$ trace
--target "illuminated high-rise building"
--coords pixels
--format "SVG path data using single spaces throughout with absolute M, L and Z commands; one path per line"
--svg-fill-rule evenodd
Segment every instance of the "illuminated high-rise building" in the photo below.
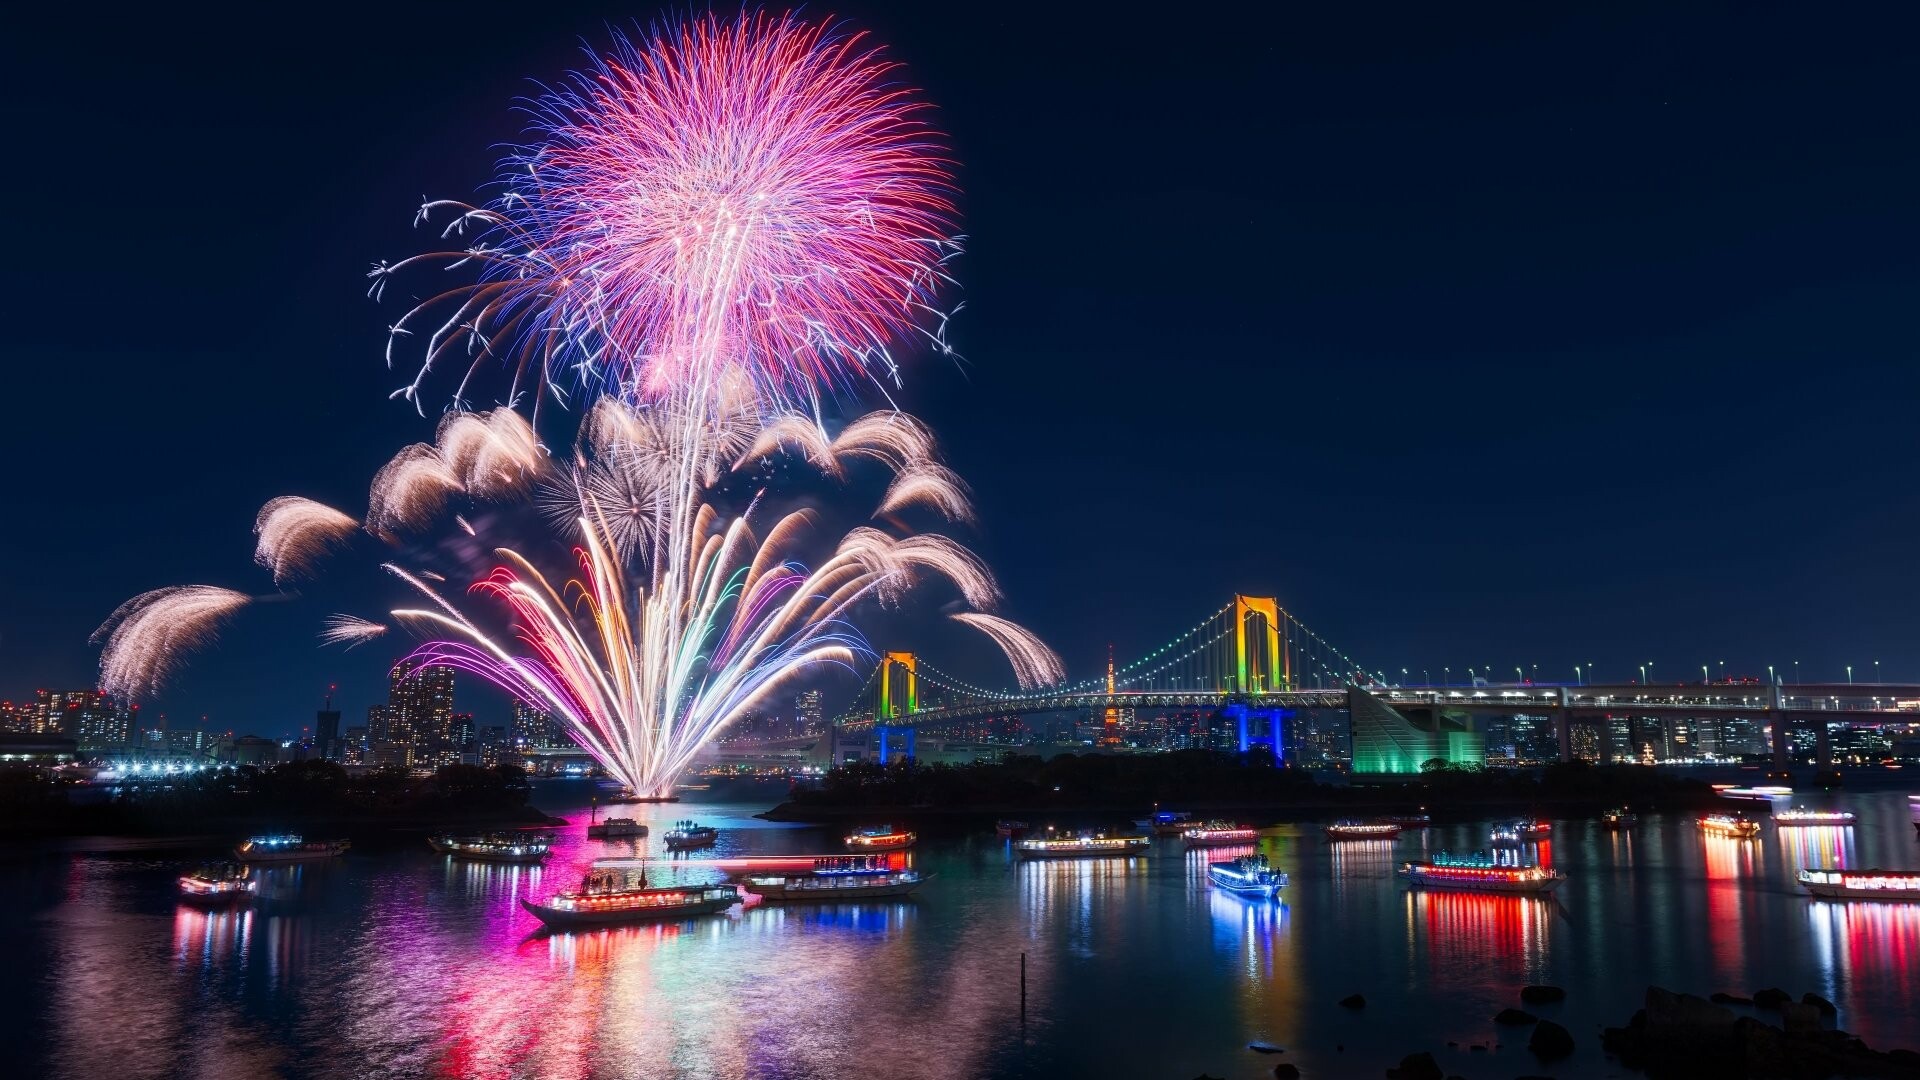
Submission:
M 824 730 L 824 709 L 822 692 L 816 689 L 807 691 L 797 695 L 794 701 L 798 729 L 797 734 L 818 734 Z
M 396 764 L 418 767 L 435 763 L 440 748 L 450 743 L 452 733 L 454 669 L 446 666 L 424 666 L 403 658 L 391 671 L 388 703 L 378 716 L 379 726 L 385 728 L 380 750 Z M 370 712 L 370 726 L 374 725 L 374 716 Z

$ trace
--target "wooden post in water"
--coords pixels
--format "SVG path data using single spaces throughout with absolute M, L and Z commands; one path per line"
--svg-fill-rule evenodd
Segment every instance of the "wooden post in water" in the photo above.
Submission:
M 1027 954 L 1023 950 L 1020 955 L 1020 1017 L 1023 1029 L 1026 1021 L 1026 998 L 1027 980 L 1026 976 Z

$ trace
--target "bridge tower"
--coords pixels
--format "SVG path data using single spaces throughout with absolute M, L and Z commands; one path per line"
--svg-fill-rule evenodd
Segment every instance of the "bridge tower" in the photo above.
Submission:
M 1258 598 L 1236 594 L 1234 598 L 1234 630 L 1236 665 L 1236 681 L 1233 689 L 1242 694 L 1291 690 L 1290 650 L 1282 646 L 1283 622 L 1275 597 Z M 1259 672 L 1249 672 L 1248 621 L 1253 614 L 1261 617 L 1263 626 L 1260 638 L 1255 644 L 1260 651 L 1255 657 L 1265 662 Z
M 904 735 L 904 756 L 910 759 L 915 756 L 915 732 L 912 726 L 888 724 L 888 721 L 907 719 L 918 711 L 917 690 L 917 656 L 908 652 L 888 652 L 883 655 L 878 676 L 878 693 L 873 734 L 879 762 L 884 764 L 890 759 L 890 739 L 896 734 Z M 900 685 L 896 693 L 896 678 Z
M 1275 598 L 1234 595 L 1233 614 L 1236 665 L 1233 692 L 1246 696 L 1292 690 L 1290 650 L 1283 645 L 1284 615 Z M 1237 722 L 1238 748 L 1243 753 L 1255 746 L 1266 745 L 1277 763 L 1284 760 L 1284 723 L 1291 718 L 1291 710 L 1267 706 L 1256 707 L 1250 700 L 1229 704 L 1221 713 Z M 1259 636 L 1253 643 L 1257 670 L 1249 670 L 1249 623 L 1254 615 L 1260 618 Z M 1264 733 L 1255 722 L 1264 720 Z

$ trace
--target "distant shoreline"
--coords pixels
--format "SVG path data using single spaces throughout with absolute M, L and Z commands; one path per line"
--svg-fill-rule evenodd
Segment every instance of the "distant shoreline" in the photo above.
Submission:
M 1436 825 L 1479 820 L 1491 813 L 1516 816 L 1535 814 L 1551 818 L 1593 818 L 1621 802 L 1583 795 L 1520 797 L 1497 793 L 1475 798 L 1433 795 L 1410 792 L 1400 796 L 1253 801 L 1194 801 L 1162 803 L 1159 809 L 1186 812 L 1196 819 L 1215 817 L 1268 826 L 1288 824 L 1325 824 L 1344 817 L 1375 817 L 1392 814 L 1426 813 Z M 886 819 L 903 822 L 961 825 L 1020 819 L 1036 825 L 1051 820 L 1073 822 L 1135 820 L 1151 814 L 1155 807 L 1113 802 L 1059 803 L 1010 803 L 956 806 L 861 805 L 857 806 L 816 805 L 788 800 L 756 816 L 775 823 L 834 824 Z M 1636 811 L 1697 811 L 1728 808 L 1729 801 L 1713 793 L 1668 792 L 1656 800 L 1633 800 Z

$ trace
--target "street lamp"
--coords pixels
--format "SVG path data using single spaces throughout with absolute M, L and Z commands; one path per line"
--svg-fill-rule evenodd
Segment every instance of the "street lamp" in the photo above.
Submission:
M 1520 683 L 1525 683 L 1526 679 L 1522 668 L 1517 665 L 1514 669 L 1516 672 L 1516 681 Z
M 1852 685 L 1853 681 L 1852 669 L 1852 665 L 1846 665 L 1847 680 L 1849 685 Z
M 1874 672 L 1875 683 L 1877 684 L 1881 683 L 1880 665 L 1880 661 L 1876 660 L 1874 662 L 1875 671 Z
M 1450 666 L 1443 666 L 1443 680 L 1444 684 L 1450 686 Z
M 1403 667 L 1402 672 L 1403 678 L 1402 685 L 1403 689 L 1407 683 L 1408 669 Z
M 1703 675 L 1703 684 L 1709 683 L 1710 681 L 1708 665 L 1702 663 L 1701 668 Z
M 1769 664 L 1767 667 L 1769 674 L 1769 685 L 1776 685 L 1777 683 L 1774 670 L 1774 665 Z
M 1584 685 L 1584 677 L 1582 673 L 1581 665 L 1577 664 L 1573 666 L 1576 673 L 1576 683 L 1580 685 Z
M 1643 687 L 1647 685 L 1648 675 L 1647 670 L 1649 665 L 1643 664 L 1639 666 L 1639 670 Z

